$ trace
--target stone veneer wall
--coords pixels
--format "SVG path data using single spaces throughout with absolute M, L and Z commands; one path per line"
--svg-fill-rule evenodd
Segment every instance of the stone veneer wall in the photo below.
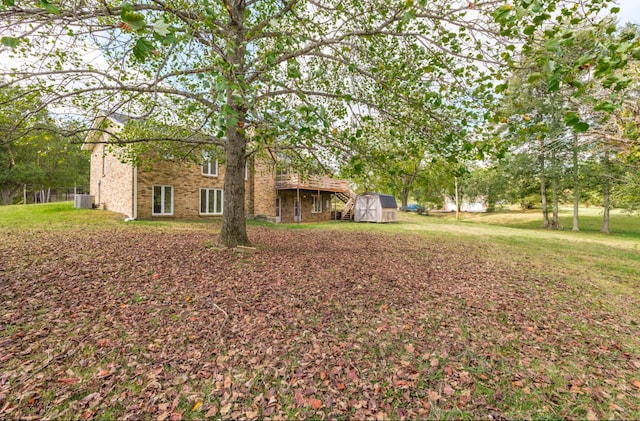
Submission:
M 299 194 L 301 206 L 301 222 L 318 222 L 329 221 L 331 218 L 331 197 L 332 193 L 328 192 L 320 192 L 322 204 L 322 211 L 319 213 L 313 213 L 313 201 L 312 196 L 317 196 L 319 192 L 310 190 L 300 190 Z M 281 199 L 281 223 L 294 223 L 294 201 L 296 197 L 296 190 L 283 190 L 278 193 Z M 328 201 L 329 207 L 326 206 Z
M 106 144 L 96 144 L 91 151 L 90 162 L 90 194 L 94 196 L 94 201 L 96 205 L 107 210 L 120 213 L 130 217 L 132 216 L 133 206 L 133 169 L 132 165 L 123 163 L 114 155 L 106 151 Z M 107 134 L 103 133 L 98 141 L 104 141 Z

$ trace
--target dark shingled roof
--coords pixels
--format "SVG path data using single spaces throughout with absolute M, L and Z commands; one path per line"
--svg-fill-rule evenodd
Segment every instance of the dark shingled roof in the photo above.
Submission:
M 107 114 L 107 117 L 121 124 L 123 124 L 132 119 L 130 116 L 115 112 L 111 112 L 113 113 Z
M 382 194 L 379 194 L 380 199 L 382 208 L 392 208 L 397 209 L 397 204 L 396 199 L 394 196 Z
M 397 203 L 395 197 L 391 195 L 382 194 L 380 193 L 371 192 L 367 192 L 362 195 L 378 196 L 380 199 L 382 209 L 383 208 L 396 208 L 397 210 Z

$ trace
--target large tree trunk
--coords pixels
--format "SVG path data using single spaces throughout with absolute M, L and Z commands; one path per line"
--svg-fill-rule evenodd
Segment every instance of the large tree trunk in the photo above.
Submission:
M 545 162 L 545 153 L 544 140 L 541 140 L 541 148 L 539 157 L 540 167 L 540 184 L 541 198 L 544 228 L 548 228 L 550 224 L 549 223 L 549 219 L 547 203 L 546 180 L 545 171 L 546 173 Z
M 573 218 L 572 231 L 579 231 L 579 174 L 578 151 L 578 136 L 574 132 L 574 137 L 573 154 L 572 158 L 573 162 Z
M 244 173 L 246 144 L 244 135 L 238 132 L 237 127 L 227 127 L 227 138 L 225 152 L 226 161 L 225 166 L 223 215 L 222 225 L 218 241 L 219 246 L 231 248 L 240 245 L 250 245 L 246 230 L 245 209 L 245 192 Z
M 603 219 L 601 228 L 601 232 L 608 234 L 610 233 L 609 228 L 609 221 L 610 199 L 610 170 L 609 151 L 608 146 L 605 150 L 603 158 L 604 177 L 603 182 Z
M 218 246 L 230 248 L 240 245 L 250 245 L 246 230 L 245 209 L 245 191 L 244 174 L 246 158 L 246 138 L 243 130 L 246 110 L 246 105 L 236 103 L 236 88 L 230 87 L 227 91 L 226 103 L 233 112 L 226 116 L 226 126 L 224 196 L 222 227 L 218 239 Z M 233 68 L 229 70 L 229 78 L 236 80 L 244 73 L 245 47 L 246 32 L 244 26 L 245 12 L 245 2 L 233 2 L 228 6 L 230 15 L 230 25 L 235 35 L 235 46 L 232 54 L 229 58 Z
M 8 186 L 4 186 L 1 191 L 2 197 L 2 205 L 9 205 L 13 203 L 13 198 L 14 198 L 17 191 L 16 189 L 12 189 Z
M 409 188 L 405 187 L 403 182 L 403 186 L 401 190 L 401 202 L 402 210 L 406 211 L 407 209 L 409 193 Z

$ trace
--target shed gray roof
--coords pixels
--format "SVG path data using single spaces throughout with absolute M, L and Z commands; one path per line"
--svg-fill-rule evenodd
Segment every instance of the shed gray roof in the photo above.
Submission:
M 381 207 L 384 208 L 393 208 L 397 209 L 397 204 L 396 199 L 394 196 L 390 195 L 372 192 L 368 192 L 361 195 L 364 196 L 366 195 L 371 196 L 378 196 L 380 199 Z
M 383 208 L 392 208 L 397 209 L 397 204 L 396 199 L 394 196 L 383 194 L 379 194 L 382 209 Z

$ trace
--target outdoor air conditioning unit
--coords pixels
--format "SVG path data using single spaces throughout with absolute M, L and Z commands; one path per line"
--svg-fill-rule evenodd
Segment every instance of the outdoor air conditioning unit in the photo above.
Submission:
M 76 194 L 75 197 L 74 204 L 74 208 L 90 209 L 93 207 L 94 201 L 94 196 L 85 194 Z

